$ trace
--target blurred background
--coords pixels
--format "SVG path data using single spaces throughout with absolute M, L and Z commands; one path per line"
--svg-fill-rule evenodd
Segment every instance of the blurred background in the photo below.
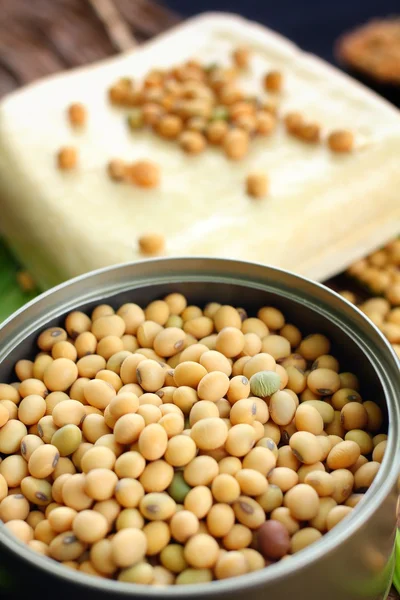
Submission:
M 176 24 L 186 17 L 205 11 L 226 11 L 238 13 L 274 29 L 295 42 L 304 49 L 314 53 L 335 64 L 334 46 L 337 40 L 342 34 L 376 17 L 386 17 L 400 11 L 399 0 L 338 0 L 331 2 L 316 0 L 280 0 L 273 2 L 262 0 L 168 0 L 161 2 L 145 0 L 0 0 L 0 97 L 25 84 L 54 73 L 100 60 L 141 43 Z M 10 254 L 6 246 L 0 239 L 0 322 L 37 293 L 37 289 Z
M 218 1 L 208 0 L 169 0 L 166 4 L 178 12 L 187 16 L 206 10 L 218 10 L 236 12 L 248 18 L 256 20 L 292 39 L 304 49 L 315 53 L 334 63 L 333 47 L 337 37 L 347 30 L 359 25 L 374 17 L 385 17 L 400 11 L 400 0 L 338 0 L 331 2 L 316 0 L 280 0 L 272 2 L 265 0 L 222 0 Z
M 261 0 L 167 0 L 157 3 L 152 0 L 0 0 L 0 95 L 17 85 L 50 72 L 93 61 L 116 51 L 115 45 L 102 27 L 100 15 L 111 23 L 115 20 L 115 11 L 135 35 L 137 41 L 141 42 L 183 18 L 205 11 L 230 11 L 258 21 L 290 38 L 304 48 L 334 63 L 333 49 L 336 39 L 343 33 L 375 17 L 386 17 L 398 12 L 400 7 L 399 0 L 338 0 L 331 2 L 316 0 L 280 0 L 276 2 Z

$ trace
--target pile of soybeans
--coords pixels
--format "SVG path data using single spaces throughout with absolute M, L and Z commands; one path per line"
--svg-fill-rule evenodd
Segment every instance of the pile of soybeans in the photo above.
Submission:
M 133 302 L 115 309 L 108 305 L 98 305 L 90 316 L 78 311 L 68 314 L 62 327 L 51 327 L 38 335 L 38 353 L 33 360 L 21 360 L 14 366 L 18 383 L 0 383 L 0 517 L 7 529 L 34 550 L 80 572 L 121 581 L 158 586 L 204 582 L 247 574 L 289 557 L 319 539 L 355 509 L 374 480 L 383 458 L 387 439 L 380 407 L 372 399 L 361 397 L 358 375 L 347 371 L 339 356 L 332 356 L 330 339 L 318 332 L 304 337 L 296 324 L 287 323 L 279 308 L 262 306 L 253 318 L 244 309 L 212 302 L 202 308 L 188 305 L 184 295 L 173 293 L 142 308 Z

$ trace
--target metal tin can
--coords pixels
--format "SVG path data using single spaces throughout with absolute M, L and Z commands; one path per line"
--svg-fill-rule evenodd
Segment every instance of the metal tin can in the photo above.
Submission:
M 288 600 L 295 597 L 299 600 L 376 600 L 385 598 L 389 590 L 394 563 L 394 547 L 400 463 L 400 409 L 398 398 L 400 387 L 400 369 L 396 356 L 383 336 L 361 312 L 339 296 L 325 287 L 284 271 L 252 263 L 208 258 L 177 258 L 152 260 L 107 268 L 77 278 L 43 294 L 5 322 L 0 329 L 0 381 L 13 381 L 13 365 L 20 359 L 33 354 L 38 332 L 45 327 L 62 323 L 64 315 L 74 309 L 89 310 L 96 304 L 105 302 L 116 306 L 129 301 L 143 305 L 172 291 L 179 291 L 186 295 L 190 303 L 201 305 L 211 300 L 243 307 L 250 312 L 263 305 L 275 305 L 306 334 L 317 331 L 326 334 L 333 342 L 333 353 L 343 358 L 343 365 L 360 375 L 362 395 L 379 403 L 385 413 L 389 427 L 388 445 L 381 468 L 366 497 L 352 515 L 315 543 L 298 554 L 263 570 L 236 578 L 199 585 L 162 588 L 139 586 L 93 577 L 71 570 L 30 550 L 0 526 L 0 542 L 4 562 L 16 580 L 28 582 L 30 588 L 51 590 L 58 598 L 69 597 L 81 590 L 87 599 L 103 597 L 144 599 L 151 598 L 227 599 L 238 600 L 247 596 L 253 600 Z

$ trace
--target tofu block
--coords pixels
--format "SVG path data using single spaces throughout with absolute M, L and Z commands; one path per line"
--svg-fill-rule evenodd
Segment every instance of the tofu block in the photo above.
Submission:
M 217 256 L 271 264 L 319 280 L 327 279 L 400 232 L 400 111 L 345 75 L 266 28 L 233 15 L 210 13 L 190 20 L 129 53 L 89 66 L 51 77 L 11 94 L 0 103 L 0 228 L 13 249 L 42 287 L 46 288 L 87 271 L 125 261 L 144 260 L 138 249 L 138 239 L 143 233 L 156 232 L 166 235 L 166 256 Z M 320 122 L 324 135 L 337 128 L 350 128 L 355 134 L 356 150 L 346 155 L 330 151 L 325 142 L 313 146 L 289 136 L 281 122 L 273 135 L 254 139 L 244 160 L 230 161 L 221 150 L 210 146 L 198 156 L 185 155 L 177 143 L 158 138 L 152 131 L 130 132 L 126 122 L 127 111 L 111 106 L 106 91 L 118 78 L 128 76 L 140 81 L 151 69 L 173 67 L 193 57 L 204 63 L 230 64 L 232 52 L 240 44 L 252 48 L 251 68 L 244 72 L 240 85 L 250 94 L 264 94 L 262 82 L 265 72 L 276 68 L 284 74 L 284 89 L 279 98 L 281 114 L 298 110 L 309 120 Z M 113 182 L 107 173 L 108 160 L 116 157 L 129 161 L 149 159 L 161 166 L 161 185 L 154 190 Z M 246 195 L 246 175 L 255 170 L 264 172 L 271 182 L 268 197 L 257 200 Z M 88 125 L 81 131 L 73 130 L 65 115 L 69 103 L 80 101 L 88 108 Z M 56 156 L 60 146 L 75 145 L 79 153 L 78 169 L 68 172 L 57 169 Z

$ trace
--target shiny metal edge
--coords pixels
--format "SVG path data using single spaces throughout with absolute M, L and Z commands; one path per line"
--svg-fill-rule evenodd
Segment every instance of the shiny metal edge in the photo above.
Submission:
M 390 345 L 381 333 L 363 313 L 339 295 L 322 285 L 284 270 L 255 263 L 226 259 L 200 258 L 162 258 L 118 265 L 97 270 L 70 280 L 44 293 L 16 312 L 0 326 L 0 362 L 26 338 L 49 321 L 86 303 L 98 301 L 107 296 L 113 296 L 122 292 L 154 285 L 196 282 L 210 282 L 239 285 L 279 294 L 290 300 L 301 303 L 318 313 L 346 332 L 361 349 L 363 353 L 374 366 L 383 388 L 388 407 L 389 419 L 389 435 L 387 452 L 381 468 L 369 492 L 368 501 L 320 540 L 291 558 L 290 566 L 284 562 L 272 565 L 267 569 L 224 581 L 216 581 L 211 584 L 198 584 L 188 587 L 159 590 L 141 585 L 135 585 L 136 594 L 154 598 L 171 597 L 180 598 L 205 596 L 217 592 L 228 592 L 233 587 L 249 591 L 249 587 L 257 586 L 283 578 L 289 571 L 300 570 L 311 562 L 334 550 L 336 546 L 365 524 L 394 486 L 399 475 L 399 469 L 392 457 L 400 458 L 400 406 L 395 392 L 400 388 L 400 372 L 398 359 Z M 100 580 L 75 572 L 71 573 L 61 565 L 45 557 L 38 556 L 1 527 L 0 540 L 12 551 L 29 562 L 63 578 L 82 584 L 91 588 L 117 592 L 129 596 L 133 594 L 131 585 L 115 581 Z

